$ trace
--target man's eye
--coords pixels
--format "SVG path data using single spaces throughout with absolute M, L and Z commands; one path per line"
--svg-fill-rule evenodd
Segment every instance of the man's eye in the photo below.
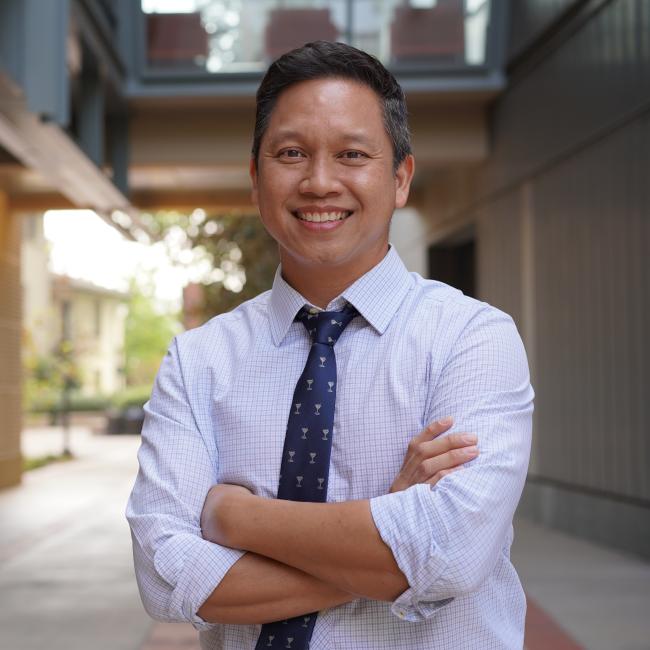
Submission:
M 346 151 L 341 154 L 341 157 L 348 160 L 360 160 L 367 157 L 365 153 L 358 151 L 352 150 L 350 151 Z
M 297 149 L 287 149 L 280 152 L 280 157 L 291 158 L 295 159 L 298 158 L 302 157 L 303 155 L 301 151 Z

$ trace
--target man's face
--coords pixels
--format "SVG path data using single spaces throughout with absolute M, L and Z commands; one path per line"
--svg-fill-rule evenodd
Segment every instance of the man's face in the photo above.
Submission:
M 258 205 L 263 223 L 278 244 L 285 274 L 335 267 L 358 277 L 378 263 L 387 252 L 389 224 L 394 209 L 406 203 L 414 162 L 410 156 L 393 173 L 393 148 L 385 129 L 380 101 L 372 89 L 354 81 L 335 78 L 304 81 L 291 86 L 279 96 L 260 146 L 258 167 L 251 161 L 254 202 Z

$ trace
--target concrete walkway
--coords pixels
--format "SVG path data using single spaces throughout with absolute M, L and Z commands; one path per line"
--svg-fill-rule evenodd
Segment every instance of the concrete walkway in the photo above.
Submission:
M 0 650 L 198 650 L 197 634 L 190 625 L 152 623 L 142 609 L 133 572 L 129 531 L 123 512 L 137 469 L 138 436 L 95 436 L 86 428 L 74 428 L 70 445 L 78 459 L 27 472 L 21 486 L 0 493 Z M 521 520 L 517 522 L 513 557 L 529 597 L 526 648 L 532 650 L 650 650 L 650 564 L 550 531 Z M 60 430 L 44 428 L 25 431 L 23 450 L 29 456 L 57 453 L 61 444 Z
M 519 519 L 515 523 L 515 539 L 511 556 L 527 593 L 529 604 L 527 646 L 528 650 L 571 650 L 571 646 L 541 644 L 545 630 L 531 630 L 541 615 L 566 632 L 582 647 L 588 650 L 650 650 L 650 564 L 641 560 Z
M 137 469 L 136 453 L 139 438 L 94 436 L 86 428 L 72 430 L 71 449 L 79 459 L 55 464 L 25 473 L 22 486 L 0 492 L 0 629 L 0 649 L 12 650 L 137 650 L 148 634 L 150 622 L 141 605 L 133 573 L 129 531 L 124 515 L 124 506 Z M 38 456 L 58 451 L 61 439 L 60 431 L 44 429 L 27 432 L 23 442 L 23 453 Z

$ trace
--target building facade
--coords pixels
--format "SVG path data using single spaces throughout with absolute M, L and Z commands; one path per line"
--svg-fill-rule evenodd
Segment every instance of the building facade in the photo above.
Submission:
M 511 2 L 509 47 L 506 62 L 508 85 L 489 109 L 490 152 L 485 163 L 470 169 L 449 169 L 431 179 L 421 211 L 427 222 L 426 250 L 432 273 L 466 288 L 468 267 L 474 270 L 476 295 L 512 314 L 523 336 L 530 362 L 536 399 L 532 460 L 520 512 L 548 525 L 650 558 L 650 347 L 646 335 L 650 326 L 650 4 L 639 0 L 614 0 L 607 2 Z M 417 243 L 422 259 L 425 246 Z
M 644 334 L 650 330 L 650 194 L 650 5 L 644 0 L 439 0 L 411 2 L 352 0 L 326 2 L 264 3 L 264 10 L 248 11 L 243 3 L 212 0 L 166 12 L 157 0 L 101 2 L 52 0 L 46 30 L 37 0 L 7 1 L 0 7 L 0 25 L 21 24 L 28 38 L 46 31 L 60 57 L 56 80 L 65 77 L 64 91 L 36 84 L 29 54 L 16 64 L 17 38 L 0 39 L 0 151 L 4 151 L 0 188 L 1 324 L 9 341 L 20 335 L 19 261 L 14 247 L 21 211 L 69 205 L 90 206 L 131 237 L 147 238 L 138 210 L 169 208 L 251 212 L 247 172 L 256 87 L 267 63 L 280 52 L 318 37 L 342 39 L 376 54 L 391 67 L 407 92 L 417 165 L 410 205 L 393 218 L 392 239 L 409 268 L 450 283 L 513 314 L 526 345 L 537 395 L 533 455 L 520 513 L 550 525 L 634 553 L 650 556 L 650 418 L 647 401 L 650 348 Z M 21 371 L 10 346 L 4 349 L 0 373 L 0 399 L 12 415 L 0 431 L 0 460 L 5 484 L 17 478 L 14 461 L 19 424 L 15 375 Z M 65 137 L 68 162 L 91 182 L 72 186 L 52 170 L 53 143 Z
M 127 313 L 126 294 L 94 285 L 79 279 L 55 274 L 52 278 L 51 311 L 53 316 L 49 324 L 54 337 L 58 338 L 67 327 L 67 337 L 72 347 L 74 361 L 79 373 L 80 393 L 90 396 L 109 396 L 125 388 L 125 324 Z M 69 322 L 64 326 L 64 318 Z

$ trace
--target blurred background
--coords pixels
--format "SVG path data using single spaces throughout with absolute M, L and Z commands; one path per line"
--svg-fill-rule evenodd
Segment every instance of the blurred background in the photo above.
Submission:
M 417 170 L 409 205 L 393 217 L 391 239 L 410 270 L 448 283 L 513 315 L 526 346 L 536 395 L 533 450 L 528 480 L 516 518 L 513 557 L 528 596 L 527 650 L 650 649 L 650 44 L 650 1 L 633 0 L 0 0 L 0 650 L 198 648 L 191 626 L 152 623 L 141 608 L 131 564 L 130 537 L 122 512 L 135 476 L 142 408 L 170 339 L 270 287 L 278 256 L 251 206 L 247 173 L 254 115 L 254 92 L 270 60 L 313 39 L 342 40 L 376 55 L 392 70 L 407 93 Z

